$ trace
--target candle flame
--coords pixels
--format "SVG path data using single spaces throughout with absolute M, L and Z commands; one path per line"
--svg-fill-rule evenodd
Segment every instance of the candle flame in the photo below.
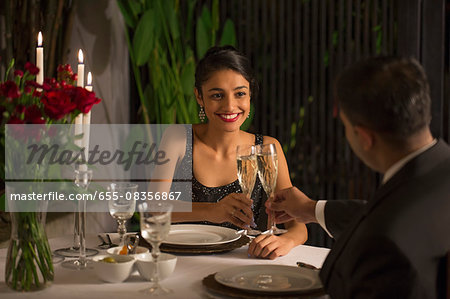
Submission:
M 84 60 L 83 53 L 81 49 L 79 49 L 78 56 L 78 62 L 82 64 Z
M 87 85 L 92 85 L 92 76 L 91 72 L 88 72 L 87 79 Z
M 41 47 L 42 45 L 43 39 L 41 31 L 39 31 L 38 36 L 38 46 Z

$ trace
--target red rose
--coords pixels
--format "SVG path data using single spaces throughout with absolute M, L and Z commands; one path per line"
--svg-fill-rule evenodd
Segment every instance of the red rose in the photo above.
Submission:
M 64 65 L 59 65 L 58 67 L 57 74 L 57 78 L 59 82 L 65 82 L 74 81 L 72 80 L 73 72 L 71 66 L 68 64 Z
M 58 88 L 58 86 L 53 85 L 52 81 L 50 84 L 45 82 L 44 82 L 42 86 L 42 88 L 44 91 L 48 91 L 52 90 L 52 86 L 54 88 Z
M 59 65 L 57 68 L 57 72 L 60 73 L 66 72 L 70 74 L 70 76 L 73 72 L 70 64 L 67 64 L 63 65 Z
M 70 64 L 65 64 L 64 66 L 64 70 L 71 74 L 73 73 L 72 68 Z
M 36 105 L 32 105 L 32 106 L 26 108 L 25 113 L 25 120 L 27 123 L 34 124 L 43 124 L 46 122 L 45 121 L 42 116 L 42 114 L 40 110 Z
M 20 97 L 19 89 L 17 85 L 12 81 L 7 81 L 0 85 L 0 95 L 11 98 L 16 98 Z
M 91 110 L 93 105 L 97 104 L 102 100 L 100 99 L 95 97 L 95 93 L 93 92 L 87 91 L 85 88 L 77 87 L 72 90 L 73 99 L 77 106 L 77 109 L 81 111 L 83 113 L 87 113 Z
M 52 91 L 45 93 L 42 99 L 42 103 L 44 104 L 44 110 L 47 115 L 51 118 L 57 120 L 72 112 L 77 107 L 76 103 L 72 102 L 71 98 L 68 93 L 62 90 L 58 90 L 56 91 Z
M 16 76 L 23 77 L 23 73 L 24 74 L 22 70 L 15 70 L 14 72 L 14 76 Z
M 39 68 L 37 67 L 33 64 L 29 62 L 26 62 L 25 67 L 26 71 L 27 69 L 29 73 L 33 75 L 37 75 L 39 72 Z

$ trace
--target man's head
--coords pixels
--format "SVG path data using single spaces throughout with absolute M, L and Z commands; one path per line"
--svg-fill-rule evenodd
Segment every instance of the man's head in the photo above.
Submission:
M 341 117 L 346 128 L 346 136 L 353 150 L 370 167 L 380 171 L 380 168 L 375 165 L 377 161 L 368 161 L 366 150 L 371 147 L 372 135 L 376 135 L 385 143 L 400 148 L 407 146 L 413 138 L 428 128 L 431 118 L 431 102 L 429 94 L 429 85 L 424 70 L 416 60 L 411 58 L 383 57 L 377 57 L 364 60 L 351 66 L 343 71 L 338 77 L 335 83 L 334 91 L 341 113 Z

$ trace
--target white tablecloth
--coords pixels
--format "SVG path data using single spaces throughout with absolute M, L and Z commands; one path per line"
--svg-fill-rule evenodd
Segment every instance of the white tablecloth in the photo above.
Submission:
M 210 255 L 179 255 L 174 273 L 168 278 L 162 281 L 163 285 L 174 290 L 173 294 L 166 298 L 213 298 L 209 292 L 203 287 L 201 282 L 204 277 L 227 268 L 240 265 L 265 264 L 278 264 L 295 266 L 297 261 L 308 263 L 320 268 L 330 249 L 302 245 L 295 248 L 287 255 L 272 261 L 270 260 L 249 258 L 247 254 L 247 246 L 226 253 Z M 138 291 L 150 287 L 150 282 L 143 280 L 136 271 L 124 282 L 115 284 L 102 282 L 91 269 L 77 271 L 64 268 L 59 264 L 55 264 L 55 277 L 53 285 L 39 292 L 22 293 L 13 291 L 6 286 L 4 277 L 7 249 L 0 249 L 0 298 L 4 299 L 9 298 L 62 298 L 66 299 L 73 298 L 106 298 L 110 299 L 119 298 L 142 298 L 146 296 Z M 50 244 L 53 249 L 70 246 L 71 235 L 61 238 L 50 239 Z M 87 236 L 87 247 L 94 247 L 99 244 L 97 236 Z

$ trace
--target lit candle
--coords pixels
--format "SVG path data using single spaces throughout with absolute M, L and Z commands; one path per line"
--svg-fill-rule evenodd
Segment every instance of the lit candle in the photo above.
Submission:
M 78 72 L 77 85 L 79 87 L 84 87 L 84 66 L 83 61 L 84 59 L 82 50 L 80 49 L 78 53 L 78 65 L 77 74 Z M 82 128 L 83 122 L 83 114 L 81 113 L 76 117 L 75 122 L 75 136 L 79 135 L 83 133 L 83 126 Z M 83 147 L 83 139 L 79 139 L 75 141 L 75 144 L 80 147 Z
M 77 86 L 80 87 L 84 87 L 84 73 L 85 67 L 83 62 L 84 60 L 83 53 L 81 49 L 80 49 L 78 53 L 78 70 Z
M 36 65 L 39 69 L 39 72 L 36 76 L 36 81 L 37 83 L 42 85 L 44 80 L 44 54 L 43 45 L 42 47 L 43 39 L 42 34 L 40 31 L 38 34 L 38 44 L 36 50 Z
M 87 79 L 86 90 L 90 91 L 91 93 L 93 89 L 92 86 L 92 76 L 91 72 L 88 72 Z

